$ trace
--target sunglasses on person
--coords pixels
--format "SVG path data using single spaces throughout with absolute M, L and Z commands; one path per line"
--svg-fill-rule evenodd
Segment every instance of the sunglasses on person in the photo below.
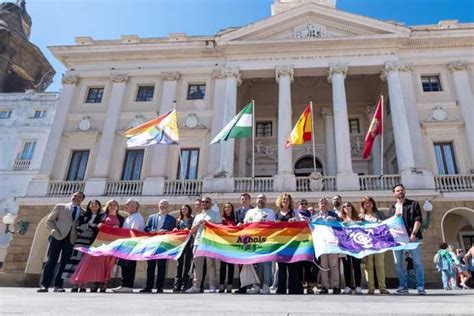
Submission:
M 303 205 L 308 205 L 308 203 L 306 202 L 301 202 L 298 204 Z
M 345 204 L 345 205 L 342 206 L 344 207 L 353 207 L 349 204 Z
M 210 203 L 210 201 L 208 200 L 203 200 L 202 203 Z

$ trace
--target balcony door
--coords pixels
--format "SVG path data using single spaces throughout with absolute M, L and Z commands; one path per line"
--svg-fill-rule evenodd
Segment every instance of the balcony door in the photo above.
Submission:
M 127 150 L 126 153 L 124 165 L 122 173 L 122 181 L 136 180 L 140 180 L 144 154 L 143 148 L 138 150 Z
M 73 151 L 66 179 L 68 181 L 84 181 L 85 173 L 89 156 L 89 150 L 77 150 Z

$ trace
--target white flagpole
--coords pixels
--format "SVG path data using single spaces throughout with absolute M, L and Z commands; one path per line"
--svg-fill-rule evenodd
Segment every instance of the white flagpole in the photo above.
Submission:
M 252 99 L 252 181 L 254 181 L 255 173 L 255 130 L 256 129 L 255 122 L 255 101 L 256 100 Z
M 385 130 L 384 121 L 384 102 L 383 93 L 380 98 L 381 98 L 381 129 L 382 127 L 381 140 L 381 177 L 383 176 L 384 172 L 384 128 Z
M 310 107 L 311 123 L 311 127 L 312 133 L 311 131 L 312 142 L 313 160 L 313 167 L 315 173 L 316 171 L 316 157 L 315 144 L 314 127 L 314 123 L 313 106 L 313 102 L 310 98 Z

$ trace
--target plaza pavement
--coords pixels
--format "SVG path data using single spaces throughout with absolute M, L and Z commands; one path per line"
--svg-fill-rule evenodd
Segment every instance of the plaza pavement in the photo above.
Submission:
M 427 296 L 420 296 L 413 294 L 407 296 L 355 295 L 249 295 L 227 294 L 174 294 L 170 292 L 162 294 L 143 294 L 135 293 L 131 294 L 101 293 L 37 293 L 35 288 L 10 288 L 2 287 L 0 291 L 0 315 L 147 315 L 169 315 L 173 316 L 184 315 L 188 316 L 209 315 L 320 315 L 328 314 L 335 315 L 351 314 L 356 315 L 375 315 L 379 314 L 388 315 L 434 315 L 474 315 L 474 290 L 445 291 L 441 290 L 429 290 Z

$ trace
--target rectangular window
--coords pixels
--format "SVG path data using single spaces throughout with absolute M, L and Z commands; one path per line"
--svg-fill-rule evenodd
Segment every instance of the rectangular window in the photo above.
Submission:
M 144 154 L 143 148 L 138 150 L 127 150 L 126 152 L 125 161 L 122 174 L 122 180 L 141 180 L 141 172 Z
M 190 100 L 199 100 L 204 99 L 206 90 L 206 85 L 204 84 L 191 84 L 189 85 L 188 86 L 187 99 Z
M 104 88 L 89 88 L 86 100 L 86 103 L 101 103 L 102 101 L 103 94 L 104 90 Z
M 66 180 L 69 181 L 82 181 L 84 180 L 89 154 L 89 150 L 77 150 L 73 151 Z
M 19 159 L 22 160 L 32 160 L 36 144 L 36 142 L 25 142 L 23 146 L 22 150 L 19 156 Z
M 198 172 L 199 156 L 199 149 L 181 149 L 181 158 L 179 162 L 178 168 L 178 172 L 177 179 L 197 179 Z
M 422 86 L 424 92 L 431 92 L 442 91 L 442 89 L 439 75 L 435 75 L 431 76 L 421 76 Z
M 360 126 L 359 119 L 349 119 L 349 124 L 350 134 L 359 134 L 360 132 Z
M 256 137 L 272 137 L 272 123 L 273 122 L 269 121 L 262 122 L 264 121 L 260 122 L 257 122 L 256 125 Z
M 450 141 L 446 143 L 434 143 L 434 147 L 437 167 L 439 175 L 444 175 L 457 174 L 458 172 L 455 159 L 453 145 Z
M 36 110 L 33 117 L 35 119 L 44 118 L 46 116 L 47 110 Z
M 137 102 L 144 102 L 151 101 L 153 100 L 154 92 L 154 86 L 140 86 L 139 85 L 137 94 L 136 99 Z
M 1 110 L 0 113 L 0 119 L 9 119 L 11 117 L 12 111 L 10 110 Z

